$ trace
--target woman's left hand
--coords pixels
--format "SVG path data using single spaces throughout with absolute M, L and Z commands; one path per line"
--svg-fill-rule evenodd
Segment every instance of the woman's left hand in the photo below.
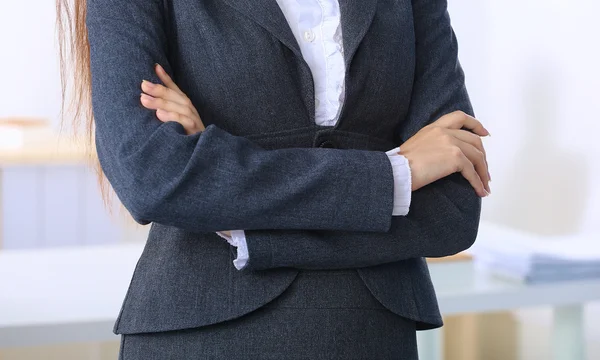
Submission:
M 156 115 L 158 119 L 164 122 L 175 121 L 181 124 L 185 129 L 187 134 L 190 135 L 204 130 L 205 128 L 197 111 L 188 97 L 184 94 L 160 65 L 156 63 L 155 70 L 159 78 L 165 85 L 155 84 L 143 79 L 141 87 L 143 92 L 141 95 L 141 102 L 143 106 L 149 109 L 156 110 Z M 230 231 L 222 231 L 226 236 L 231 236 Z
M 205 127 L 196 109 L 186 94 L 182 92 L 167 73 L 161 65 L 155 64 L 155 70 L 159 78 L 165 85 L 155 84 L 146 80 L 142 81 L 141 88 L 143 92 L 140 99 L 143 106 L 152 110 L 156 110 L 156 115 L 159 120 L 164 122 L 173 121 L 180 123 L 185 129 L 188 135 L 203 131 Z

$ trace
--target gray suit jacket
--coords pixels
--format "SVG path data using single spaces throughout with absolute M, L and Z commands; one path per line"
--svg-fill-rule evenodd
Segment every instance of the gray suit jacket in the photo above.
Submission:
M 457 57 L 457 45 L 443 0 L 340 0 L 347 72 L 345 104 L 338 122 L 333 128 L 315 125 L 313 77 L 275 0 L 88 0 L 87 21 L 90 48 L 97 151 L 104 171 L 121 201 L 140 224 L 153 223 L 147 244 L 140 258 L 114 332 L 120 333 L 154 332 L 196 327 L 235 318 L 260 307 L 283 292 L 301 269 L 355 268 L 376 298 L 395 313 L 418 321 L 420 329 L 435 327 L 442 323 L 424 257 L 448 256 L 470 247 L 477 235 L 481 201 L 463 177 L 455 174 L 414 192 L 409 216 L 392 218 L 393 180 L 391 165 L 384 152 L 402 143 L 428 123 L 456 109 L 473 114 Z M 162 123 L 139 103 L 141 79 L 159 82 L 152 68 L 155 61 L 163 65 L 196 106 L 207 128 L 204 132 L 188 136 L 177 122 Z M 234 249 L 214 232 L 233 229 L 246 229 L 250 258 L 247 269 L 239 271 L 233 267 Z

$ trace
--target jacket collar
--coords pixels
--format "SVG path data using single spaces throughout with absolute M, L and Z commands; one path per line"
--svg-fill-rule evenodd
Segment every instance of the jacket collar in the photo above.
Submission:
M 292 51 L 297 57 L 303 58 L 298 44 L 287 21 L 276 0 L 223 0 L 228 4 L 252 19 L 268 31 Z M 344 47 L 344 54 L 346 67 L 349 68 L 353 56 L 365 35 L 370 25 L 376 11 L 377 0 L 339 0 L 341 15 L 341 19 Z
M 339 0 L 341 15 L 341 21 L 343 40 L 345 63 L 347 69 L 349 68 L 353 57 L 369 28 L 374 17 L 377 6 L 377 0 Z

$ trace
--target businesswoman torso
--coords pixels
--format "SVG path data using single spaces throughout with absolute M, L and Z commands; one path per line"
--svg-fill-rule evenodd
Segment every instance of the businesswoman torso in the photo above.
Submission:
M 415 331 L 443 325 L 424 258 L 446 256 L 467 249 L 477 237 L 481 196 L 485 196 L 489 177 L 480 138 L 488 132 L 474 119 L 457 56 L 457 47 L 444 0 L 360 0 L 318 1 L 322 10 L 339 10 L 337 48 L 329 46 L 322 54 L 339 56 L 319 68 L 337 72 L 344 84 L 328 108 L 322 107 L 321 85 L 336 76 L 317 78 L 316 66 L 299 41 L 315 42 L 315 34 L 299 32 L 285 0 L 87 0 L 75 8 L 75 29 L 88 31 L 74 34 L 82 97 L 91 89 L 96 147 L 102 170 L 121 201 L 138 223 L 152 224 L 148 240 L 134 274 L 114 330 L 122 336 L 121 359 L 264 359 L 329 358 L 416 359 Z M 141 91 L 153 92 L 154 101 L 172 102 L 186 117 L 165 118 L 139 96 Z M 400 192 L 408 193 L 405 212 L 397 211 Z M 91 88 L 85 87 L 85 74 L 91 74 Z M 299 6 L 309 6 L 312 1 L 294 2 Z M 235 240 L 227 236 L 226 230 L 234 230 Z M 402 183 L 398 174 L 409 176 Z

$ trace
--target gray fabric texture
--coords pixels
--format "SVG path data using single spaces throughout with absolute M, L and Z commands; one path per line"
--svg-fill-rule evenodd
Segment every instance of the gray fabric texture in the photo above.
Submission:
M 457 44 L 443 0 L 345 0 L 340 2 L 346 61 L 346 100 L 338 123 L 333 128 L 315 125 L 313 77 L 275 0 L 88 0 L 87 19 L 91 56 L 93 110 L 96 121 L 96 145 L 101 166 L 120 199 L 139 224 L 152 224 L 146 247 L 138 263 L 114 331 L 121 334 L 159 332 L 195 328 L 234 319 L 255 310 L 277 297 L 293 282 L 300 269 L 355 269 L 375 298 L 394 313 L 416 321 L 419 330 L 443 325 L 424 257 L 450 255 L 470 247 L 477 235 L 481 201 L 466 180 L 456 173 L 414 192 L 410 211 L 407 217 L 392 217 L 393 179 L 391 166 L 384 152 L 398 145 L 439 117 L 457 109 L 473 115 L 457 53 Z M 190 136 L 175 122 L 162 123 L 138 102 L 142 78 L 159 83 L 152 66 L 156 61 L 164 66 L 199 111 L 207 130 Z M 238 272 L 232 264 L 234 249 L 213 231 L 246 229 L 250 258 L 247 269 Z
M 292 360 L 308 359 L 312 360 L 339 359 L 417 360 L 417 352 L 415 323 L 391 312 L 372 296 L 355 270 L 302 271 L 291 285 L 277 298 L 259 309 L 236 319 L 199 328 L 166 332 L 122 335 L 121 343 L 120 360 L 190 360 L 194 359 L 231 360 L 253 359 Z

